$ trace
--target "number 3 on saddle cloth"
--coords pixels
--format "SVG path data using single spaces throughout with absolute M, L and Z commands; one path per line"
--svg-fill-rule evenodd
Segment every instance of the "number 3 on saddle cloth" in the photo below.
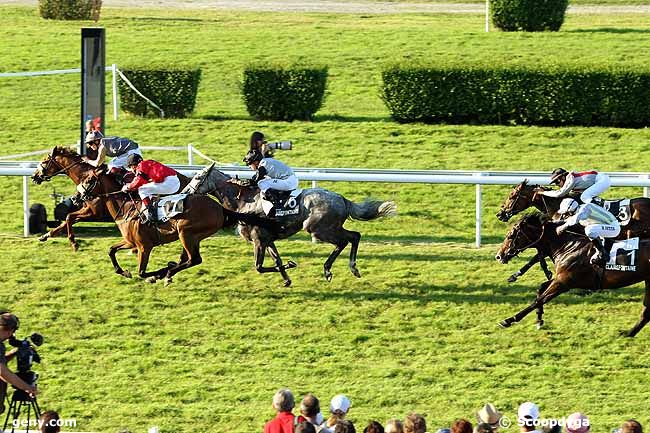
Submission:
M 619 200 L 606 200 L 594 204 L 597 204 L 605 209 L 615 216 L 619 222 L 621 226 L 626 226 L 630 222 L 631 216 L 630 203 L 630 199 L 621 199 Z
M 297 189 L 290 191 L 281 191 L 272 189 L 268 189 L 262 196 L 262 206 L 263 210 L 268 217 L 281 217 L 293 215 L 297 215 L 299 212 L 302 189 Z
M 639 245 L 639 237 L 617 241 L 613 244 L 610 250 L 609 259 L 605 266 L 605 270 L 627 271 L 632 272 L 636 271 Z

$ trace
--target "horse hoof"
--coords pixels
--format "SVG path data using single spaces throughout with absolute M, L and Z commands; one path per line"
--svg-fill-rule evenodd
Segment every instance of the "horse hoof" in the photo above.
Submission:
M 123 270 L 121 274 L 123 276 L 127 278 L 132 278 L 132 275 L 130 271 L 128 270 Z
M 539 330 L 541 330 L 543 328 L 544 324 L 544 322 L 538 322 L 536 325 L 536 329 Z
M 621 337 L 632 338 L 635 336 L 629 331 L 620 331 L 619 334 Z
M 512 326 L 513 322 L 512 319 L 506 319 L 498 323 L 501 328 L 507 328 L 511 326 Z
M 168 286 L 173 282 L 172 277 L 165 277 L 164 282 L 164 286 L 166 287 Z
M 37 239 L 41 242 L 44 242 L 48 240 L 49 236 L 49 234 L 45 234 L 41 236 Z
M 286 268 L 284 269 L 291 269 L 297 267 L 297 263 L 293 261 L 289 260 L 286 264 Z
M 325 271 L 324 274 L 324 278 L 325 276 L 326 281 L 331 282 L 333 274 L 329 271 Z
M 152 284 L 156 283 L 157 280 L 155 276 L 154 278 L 153 276 L 151 277 L 147 277 L 145 281 Z
M 350 269 L 352 274 L 356 277 L 359 278 L 361 278 L 361 274 L 360 273 L 356 267 L 351 267 Z
M 169 269 L 170 268 L 175 267 L 179 264 L 178 263 L 173 261 L 169 261 L 167 265 Z
M 75 243 L 71 245 L 73 252 L 77 252 L 79 249 L 79 245 L 76 243 Z
M 514 274 L 510 276 L 507 280 L 508 283 L 512 283 L 517 281 L 517 276 L 515 276 Z
M 284 287 L 290 287 L 292 283 L 293 282 L 289 279 L 287 280 L 285 280 L 283 284 Z

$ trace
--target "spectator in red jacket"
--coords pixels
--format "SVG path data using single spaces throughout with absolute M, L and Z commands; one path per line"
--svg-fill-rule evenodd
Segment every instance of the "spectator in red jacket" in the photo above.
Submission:
M 284 388 L 277 391 L 273 398 L 273 402 L 272 405 L 277 414 L 275 418 L 266 423 L 264 429 L 264 433 L 294 433 L 296 425 L 306 421 L 304 417 L 300 416 L 294 416 L 292 412 L 295 405 L 294 397 L 289 389 Z
M 178 173 L 173 169 L 153 160 L 143 160 L 141 156 L 137 154 L 130 154 L 127 160 L 127 166 L 130 170 L 134 171 L 136 175 L 134 180 L 122 188 L 122 191 L 137 191 L 142 199 L 142 206 L 149 222 L 155 222 L 155 210 L 151 208 L 151 197 L 154 195 L 167 195 L 176 193 L 180 188 L 180 181 L 178 177 Z

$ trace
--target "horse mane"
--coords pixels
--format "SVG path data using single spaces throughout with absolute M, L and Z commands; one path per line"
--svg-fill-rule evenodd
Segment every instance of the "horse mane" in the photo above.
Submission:
M 56 146 L 54 149 L 53 153 L 59 154 L 64 156 L 68 156 L 76 159 L 80 159 L 81 155 L 75 150 L 71 148 L 63 146 Z
M 542 226 L 546 223 L 551 220 L 549 216 L 539 211 L 536 211 L 531 213 L 523 215 L 515 224 L 516 225 L 523 223 L 533 222 Z

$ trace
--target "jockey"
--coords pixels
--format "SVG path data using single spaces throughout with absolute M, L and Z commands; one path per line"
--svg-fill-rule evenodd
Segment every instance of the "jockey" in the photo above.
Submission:
M 565 222 L 556 229 L 558 235 L 570 227 L 577 224 L 584 226 L 585 233 L 598 250 L 590 259 L 590 263 L 595 264 L 600 266 L 604 266 L 607 260 L 607 255 L 613 241 L 620 233 L 620 225 L 615 216 L 603 208 L 592 203 L 588 203 L 579 205 L 577 201 L 571 198 L 567 198 L 562 201 L 558 213 L 563 216 L 570 216 Z
M 152 208 L 151 199 L 152 195 L 168 195 L 176 193 L 180 188 L 180 182 L 177 172 L 171 168 L 156 161 L 152 160 L 143 160 L 139 154 L 130 154 L 126 164 L 129 170 L 135 171 L 135 179 L 129 184 L 123 186 L 122 191 L 128 192 L 137 190 L 142 200 L 142 209 L 147 218 L 148 222 L 155 222 L 155 209 Z
M 269 157 L 264 157 L 260 150 L 254 149 L 248 152 L 242 161 L 256 171 L 250 183 L 258 186 L 264 198 L 272 202 L 276 206 L 279 200 L 277 191 L 291 191 L 298 188 L 298 180 L 291 168 L 280 161 Z M 273 210 L 268 214 L 273 216 Z
M 115 174 L 126 170 L 127 160 L 130 155 L 135 154 L 143 157 L 138 144 L 130 139 L 117 137 L 104 137 L 100 131 L 91 131 L 86 136 L 85 143 L 93 150 L 97 152 L 97 157 L 95 160 L 85 157 L 86 162 L 96 167 L 100 166 L 104 163 L 106 156 L 114 158 L 108 164 L 109 172 Z
M 582 172 L 568 172 L 562 168 L 558 168 L 553 170 L 550 183 L 559 185 L 561 189 L 552 191 L 545 191 L 540 194 L 550 197 L 564 197 L 573 191 L 582 192 L 579 199 L 584 203 L 590 203 L 594 198 L 607 190 L 611 184 L 610 179 L 605 173 L 599 173 L 595 170 Z

